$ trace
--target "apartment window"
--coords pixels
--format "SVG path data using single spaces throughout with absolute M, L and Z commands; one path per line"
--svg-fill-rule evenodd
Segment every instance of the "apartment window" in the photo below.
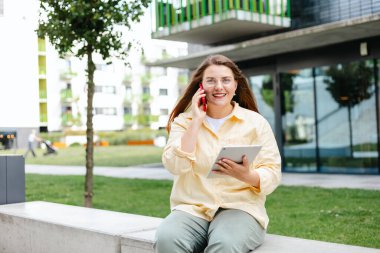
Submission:
M 3 16 L 4 14 L 4 1 L 2 0 L 0 0 L 0 16 Z
M 95 92 L 109 94 L 116 94 L 116 87 L 114 86 L 95 86 Z
M 114 70 L 113 65 L 109 64 L 95 64 L 96 68 L 96 70 L 101 71 L 114 72 Z
M 144 106 L 143 109 L 144 114 L 146 115 L 150 115 L 151 113 L 150 107 L 148 106 Z
M 125 106 L 124 109 L 124 114 L 132 114 L 132 110 L 131 106 Z
M 63 112 L 68 113 L 70 112 L 71 114 L 72 110 L 72 107 L 70 106 L 63 106 L 62 109 Z
M 95 115 L 103 115 L 112 116 L 116 115 L 116 108 L 108 107 L 99 107 L 95 108 Z
M 159 89 L 159 95 L 162 96 L 167 96 L 168 94 L 168 89 Z
M 150 88 L 148 87 L 143 87 L 143 91 L 142 89 L 143 94 L 150 94 Z
M 160 109 L 160 115 L 168 115 L 169 114 L 169 110 L 167 109 Z
M 125 95 L 126 99 L 131 99 L 132 97 L 132 87 L 130 86 L 126 86 L 125 89 Z

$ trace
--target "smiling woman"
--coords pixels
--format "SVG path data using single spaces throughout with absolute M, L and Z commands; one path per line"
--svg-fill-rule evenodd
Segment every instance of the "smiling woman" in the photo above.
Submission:
M 168 123 L 169 139 L 163 153 L 162 160 L 166 168 L 175 175 L 171 198 L 171 211 L 157 231 L 155 249 L 157 253 L 164 252 L 187 253 L 194 252 L 223 253 L 227 252 L 246 253 L 252 251 L 262 243 L 269 221 L 264 205 L 266 197 L 279 186 L 281 175 L 281 160 L 275 139 L 269 124 L 258 112 L 255 100 L 246 78 L 234 62 L 222 55 L 213 55 L 205 59 L 194 73 L 185 93 L 172 112 Z M 262 149 L 254 162 L 249 163 L 246 154 L 242 156 L 242 164 L 223 158 L 215 162 L 215 159 L 221 147 L 231 145 L 261 145 Z M 212 166 L 217 166 L 219 170 L 211 172 L 217 177 L 208 177 Z M 203 106 L 201 102 L 205 97 L 207 101 L 207 109 L 203 111 Z

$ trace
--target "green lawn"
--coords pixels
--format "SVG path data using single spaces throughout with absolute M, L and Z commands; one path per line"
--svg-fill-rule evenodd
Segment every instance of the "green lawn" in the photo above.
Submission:
M 125 167 L 128 166 L 153 163 L 161 163 L 162 148 L 151 146 L 124 146 L 95 147 L 94 152 L 94 160 L 95 166 Z M 85 166 L 85 147 L 70 147 L 59 149 L 57 154 L 43 156 L 44 150 L 40 149 L 37 149 L 37 157 L 33 157 L 30 153 L 27 157 L 26 162 L 28 164 L 55 165 L 72 165 Z M 0 153 L 14 153 L 13 149 L 9 151 L 0 151 Z M 24 154 L 25 150 L 19 150 L 15 153 Z
M 270 218 L 269 233 L 348 244 L 370 247 L 380 248 L 380 191 L 345 189 L 327 189 L 303 187 L 289 187 L 281 186 L 273 194 L 268 197 L 267 207 Z M 169 198 L 172 182 L 165 180 L 120 179 L 97 176 L 94 179 L 94 207 L 96 208 L 160 217 L 165 217 L 169 212 Z M 26 187 L 27 201 L 41 200 L 81 206 L 83 202 L 83 187 L 84 177 L 78 176 L 53 176 L 26 174 Z

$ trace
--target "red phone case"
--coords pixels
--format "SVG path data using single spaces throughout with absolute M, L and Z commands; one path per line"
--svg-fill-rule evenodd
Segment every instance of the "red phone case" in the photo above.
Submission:
M 203 111 L 205 111 L 206 113 L 207 107 L 206 106 L 207 102 L 205 97 L 202 97 L 201 100 L 201 102 L 203 106 Z M 199 85 L 202 90 L 204 90 L 203 87 L 202 83 L 199 84 Z

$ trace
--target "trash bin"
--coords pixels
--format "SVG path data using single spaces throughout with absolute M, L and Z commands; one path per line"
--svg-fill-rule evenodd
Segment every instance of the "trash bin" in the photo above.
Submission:
M 19 155 L 0 155 L 0 204 L 5 204 L 25 202 L 25 164 L 23 156 Z

